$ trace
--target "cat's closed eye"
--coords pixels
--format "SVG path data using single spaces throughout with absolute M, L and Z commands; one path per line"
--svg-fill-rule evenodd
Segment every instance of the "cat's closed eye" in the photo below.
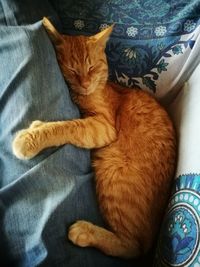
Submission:
M 98 69 L 98 68 L 100 64 L 99 63 L 95 63 L 97 64 L 91 65 L 88 67 L 88 73 L 92 72 Z
M 93 71 L 94 71 L 95 67 L 96 66 L 90 66 L 88 70 L 89 73 Z
M 76 75 L 78 74 L 76 70 L 70 67 L 66 66 L 67 70 L 73 74 L 77 74 Z

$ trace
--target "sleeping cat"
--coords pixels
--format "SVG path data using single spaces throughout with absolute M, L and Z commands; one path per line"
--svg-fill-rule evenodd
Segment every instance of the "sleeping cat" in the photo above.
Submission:
M 19 159 L 30 159 L 47 147 L 69 144 L 93 150 L 92 157 L 92 162 L 96 178 L 96 192 L 98 197 L 100 209 L 107 225 L 107 229 L 98 226 L 86 221 L 78 221 L 69 228 L 68 238 L 75 244 L 82 247 L 95 247 L 109 255 L 126 258 L 137 257 L 149 250 L 157 234 L 169 194 L 170 186 L 174 171 L 176 152 L 176 146 L 175 133 L 171 122 L 166 112 L 153 97 L 141 90 L 124 88 L 118 85 L 107 82 L 108 76 L 108 67 L 105 52 L 106 43 L 112 31 L 112 26 L 91 37 L 81 36 L 68 36 L 59 34 L 47 18 L 43 18 L 43 23 L 54 45 L 58 61 L 64 76 L 70 85 L 72 98 L 79 107 L 82 113 L 82 118 L 69 121 L 49 122 L 34 121 L 28 129 L 20 131 L 16 136 L 13 142 L 13 152 Z

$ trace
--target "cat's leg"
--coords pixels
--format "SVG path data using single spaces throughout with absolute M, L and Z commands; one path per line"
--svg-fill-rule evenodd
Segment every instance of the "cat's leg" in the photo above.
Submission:
M 137 241 L 128 241 L 127 238 L 123 238 L 110 231 L 86 221 L 78 221 L 72 225 L 69 230 L 68 237 L 74 244 L 83 247 L 94 247 L 100 250 L 106 254 L 112 256 L 120 257 L 125 258 L 131 258 L 139 256 L 141 252 L 139 248 L 140 247 Z
M 56 146 L 60 146 L 66 144 L 71 144 L 88 149 L 101 147 L 109 144 L 116 139 L 116 131 L 113 125 L 104 118 L 100 116 L 98 117 L 90 117 L 83 119 L 79 119 L 70 121 L 50 122 L 43 122 L 37 121 L 32 123 L 28 129 L 21 130 L 16 136 L 12 143 L 13 152 L 18 158 L 23 159 L 29 159 L 35 156 L 42 150 L 46 148 Z
M 30 126 L 30 128 L 35 128 L 40 126 L 44 124 L 45 123 L 39 120 L 35 120 L 37 121 L 33 121 Z
M 31 125 L 30 128 L 19 131 L 16 135 L 13 141 L 12 146 L 13 153 L 17 158 L 22 159 L 29 159 L 37 155 L 42 149 L 42 141 L 40 137 L 39 131 L 35 131 L 35 129 L 41 127 L 38 125 Z

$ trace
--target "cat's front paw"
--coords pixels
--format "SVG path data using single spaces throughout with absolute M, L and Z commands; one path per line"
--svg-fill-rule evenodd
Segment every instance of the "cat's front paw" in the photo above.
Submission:
M 40 151 L 42 149 L 40 149 L 38 144 L 37 139 L 38 132 L 30 129 L 29 127 L 29 129 L 25 129 L 18 132 L 13 141 L 12 146 L 13 153 L 17 158 L 22 159 L 30 159 L 37 155 Z
M 69 227 L 68 237 L 71 242 L 76 245 L 83 247 L 91 246 L 93 242 L 92 243 L 93 237 L 93 233 L 94 233 L 93 229 L 94 225 L 91 223 L 84 221 L 77 221 L 76 223 L 72 224 L 70 228 Z
M 45 123 L 39 120 L 36 120 L 32 122 L 30 126 L 30 128 L 36 128 L 43 125 Z

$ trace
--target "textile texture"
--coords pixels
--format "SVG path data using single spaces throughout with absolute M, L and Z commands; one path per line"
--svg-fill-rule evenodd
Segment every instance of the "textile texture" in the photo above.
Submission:
M 194 72 L 189 80 L 169 108 L 170 113 L 172 114 L 177 131 L 178 143 L 178 157 L 177 168 L 175 177 L 177 177 L 174 182 L 172 195 L 170 199 L 166 214 L 161 231 L 159 240 L 155 266 L 160 267 L 168 266 L 195 267 L 200 267 L 200 166 L 199 162 L 200 156 L 200 151 L 199 136 L 200 126 L 199 122 L 200 110 L 199 100 L 200 94 L 200 80 L 199 76 L 200 68 L 200 64 Z
M 47 121 L 71 119 L 79 117 L 79 112 L 77 108 L 71 101 L 68 90 L 57 63 L 53 47 L 40 21 L 43 16 L 49 16 L 56 20 L 57 16 L 47 1 L 22 1 L 0 0 L 0 57 L 1 61 L 0 68 L 0 191 L 0 256 L 1 266 L 22 267 L 45 266 L 60 267 L 64 266 L 75 267 L 105 266 L 109 267 L 122 266 L 130 266 L 128 262 L 108 257 L 96 250 L 88 248 L 82 249 L 71 244 L 67 238 L 67 230 L 72 223 L 79 219 L 85 219 L 102 226 L 103 224 L 97 205 L 90 162 L 90 151 L 79 149 L 69 145 L 58 148 L 49 149 L 30 161 L 21 161 L 13 156 L 11 146 L 12 141 L 17 131 L 29 126 L 32 121 L 37 119 Z
M 200 1 L 162 1 L 139 1 L 119 0 L 99 1 L 64 0 L 52 1 L 53 8 L 48 1 L 14 0 L 0 0 L 0 155 L 0 259 L 4 260 L 1 266 L 24 267 L 42 266 L 97 267 L 118 267 L 141 266 L 141 261 L 130 262 L 106 256 L 97 250 L 90 248 L 79 248 L 71 244 L 67 239 L 67 229 L 77 219 L 85 219 L 100 225 L 105 225 L 98 210 L 90 161 L 90 152 L 70 145 L 48 149 L 30 161 L 20 161 L 13 156 L 11 146 L 12 141 L 17 131 L 28 126 L 35 119 L 49 121 L 79 118 L 79 111 L 70 98 L 69 92 L 59 68 L 52 45 L 41 23 L 42 16 L 48 16 L 60 31 L 72 34 L 92 34 L 116 21 L 115 28 L 107 47 L 107 52 L 110 69 L 110 79 L 129 86 L 138 86 L 150 92 L 165 103 L 170 103 L 168 107 L 176 127 L 179 147 L 177 169 L 172 193 L 163 223 L 158 244 L 155 265 L 161 267 L 167 266 L 200 267 L 200 242 L 199 237 L 200 227 L 200 169 L 199 165 L 200 149 L 198 134 L 200 130 L 199 123 L 200 110 L 199 101 L 200 67 L 198 67 L 182 90 L 178 90 L 188 78 L 199 62 L 199 25 Z M 143 266 L 150 266 L 149 258 Z
M 139 87 L 148 91 L 155 95 L 161 100 L 168 102 L 173 99 L 178 90 L 189 77 L 197 65 L 200 60 L 200 56 L 198 52 L 199 43 L 200 5 L 200 0 L 181 0 L 177 1 L 173 0 L 169 1 L 161 0 L 138 0 L 134 1 L 128 0 L 67 0 L 69 1 L 61 0 L 55 1 L 51 0 L 60 17 L 63 24 L 63 32 L 70 34 L 93 34 L 114 23 L 115 25 L 113 32 L 106 49 L 108 60 L 111 80 L 130 87 Z

